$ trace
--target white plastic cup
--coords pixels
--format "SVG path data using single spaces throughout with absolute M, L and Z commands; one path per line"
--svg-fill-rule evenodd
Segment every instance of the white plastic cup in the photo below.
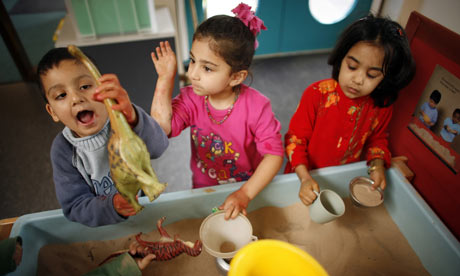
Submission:
M 205 250 L 211 255 L 218 258 L 231 259 L 237 252 L 241 248 L 253 241 L 257 241 L 257 237 L 253 235 L 253 231 L 251 223 L 244 215 L 240 214 L 234 219 L 225 220 L 225 211 L 220 211 L 215 213 L 214 213 L 205 218 L 200 227 L 199 234 Z M 221 250 L 225 247 L 232 250 Z
M 331 190 L 326 189 L 319 192 L 314 191 L 317 195 L 316 199 L 310 207 L 309 209 L 310 215 L 311 220 L 317 223 L 322 224 L 329 222 L 338 218 L 344 214 L 345 210 L 345 205 L 343 199 L 335 192 Z

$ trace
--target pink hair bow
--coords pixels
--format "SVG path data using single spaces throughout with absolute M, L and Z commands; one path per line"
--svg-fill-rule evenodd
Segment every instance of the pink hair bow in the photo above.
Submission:
M 232 11 L 236 16 L 238 18 L 249 28 L 252 33 L 256 36 L 260 33 L 261 30 L 265 30 L 267 29 L 262 20 L 256 16 L 254 12 L 251 11 L 251 7 L 248 5 L 244 3 L 240 3 L 237 7 L 232 10 Z M 256 38 L 255 47 L 256 49 L 258 46 L 258 42 Z

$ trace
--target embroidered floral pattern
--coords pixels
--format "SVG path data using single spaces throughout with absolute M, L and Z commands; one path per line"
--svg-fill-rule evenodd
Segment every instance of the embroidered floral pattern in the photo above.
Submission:
M 339 102 L 340 96 L 335 93 L 330 93 L 328 96 L 327 101 L 325 105 L 326 108 L 331 107 L 329 106 L 335 105 Z
M 291 135 L 293 136 L 289 137 L 289 144 L 287 145 L 285 149 L 290 162 L 292 162 L 292 154 L 293 154 L 296 147 L 296 146 L 301 144 L 302 143 L 301 139 L 297 139 L 296 135 Z
M 371 159 L 379 158 L 380 159 L 384 159 L 385 151 L 378 147 L 371 147 L 373 148 L 369 148 L 370 155 L 373 157 Z
M 363 144 L 363 146 L 366 141 L 370 133 L 368 132 L 367 132 L 365 133 L 364 134 L 361 138 L 361 144 Z
M 340 98 L 336 90 L 337 84 L 338 83 L 334 80 L 327 80 L 320 82 L 316 88 L 322 94 L 327 94 L 326 102 L 322 102 L 321 105 L 322 107 L 327 108 L 337 104 L 339 102 Z
M 362 148 L 360 148 L 354 155 L 353 157 L 356 159 L 358 159 L 360 157 L 362 150 Z
M 337 148 L 340 148 L 341 146 L 342 141 L 342 137 L 340 137 L 337 145 Z
M 335 80 L 329 79 L 330 80 L 326 80 L 319 83 L 318 86 L 319 89 L 322 94 L 333 92 L 335 92 L 336 91 L 337 83 Z
M 379 122 L 378 118 L 375 118 L 372 124 L 371 129 L 372 130 L 373 130 L 378 126 Z
M 358 108 L 356 106 L 352 106 L 348 109 L 347 114 L 351 116 L 352 115 L 356 112 Z

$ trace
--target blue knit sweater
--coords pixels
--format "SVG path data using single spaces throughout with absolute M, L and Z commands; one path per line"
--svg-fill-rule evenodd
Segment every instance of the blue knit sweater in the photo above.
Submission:
M 126 219 L 115 211 L 112 200 L 117 190 L 110 176 L 107 145 L 110 137 L 110 124 L 108 120 L 106 124 L 96 135 L 79 138 L 75 137 L 70 129 L 65 127 L 63 131 L 56 136 L 51 147 L 51 157 L 56 194 L 64 214 L 69 220 L 93 227 L 117 223 Z M 132 129 L 145 143 L 152 159 L 160 157 L 168 145 L 168 139 L 158 123 L 139 107 L 134 106 L 138 115 L 138 124 Z

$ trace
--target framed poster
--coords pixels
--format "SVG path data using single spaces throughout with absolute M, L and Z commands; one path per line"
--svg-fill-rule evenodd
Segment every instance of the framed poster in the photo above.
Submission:
M 438 64 L 435 67 L 427 84 L 424 89 L 408 126 L 409 130 L 415 135 L 444 163 L 455 173 L 459 172 L 460 168 L 460 79 L 455 76 Z

